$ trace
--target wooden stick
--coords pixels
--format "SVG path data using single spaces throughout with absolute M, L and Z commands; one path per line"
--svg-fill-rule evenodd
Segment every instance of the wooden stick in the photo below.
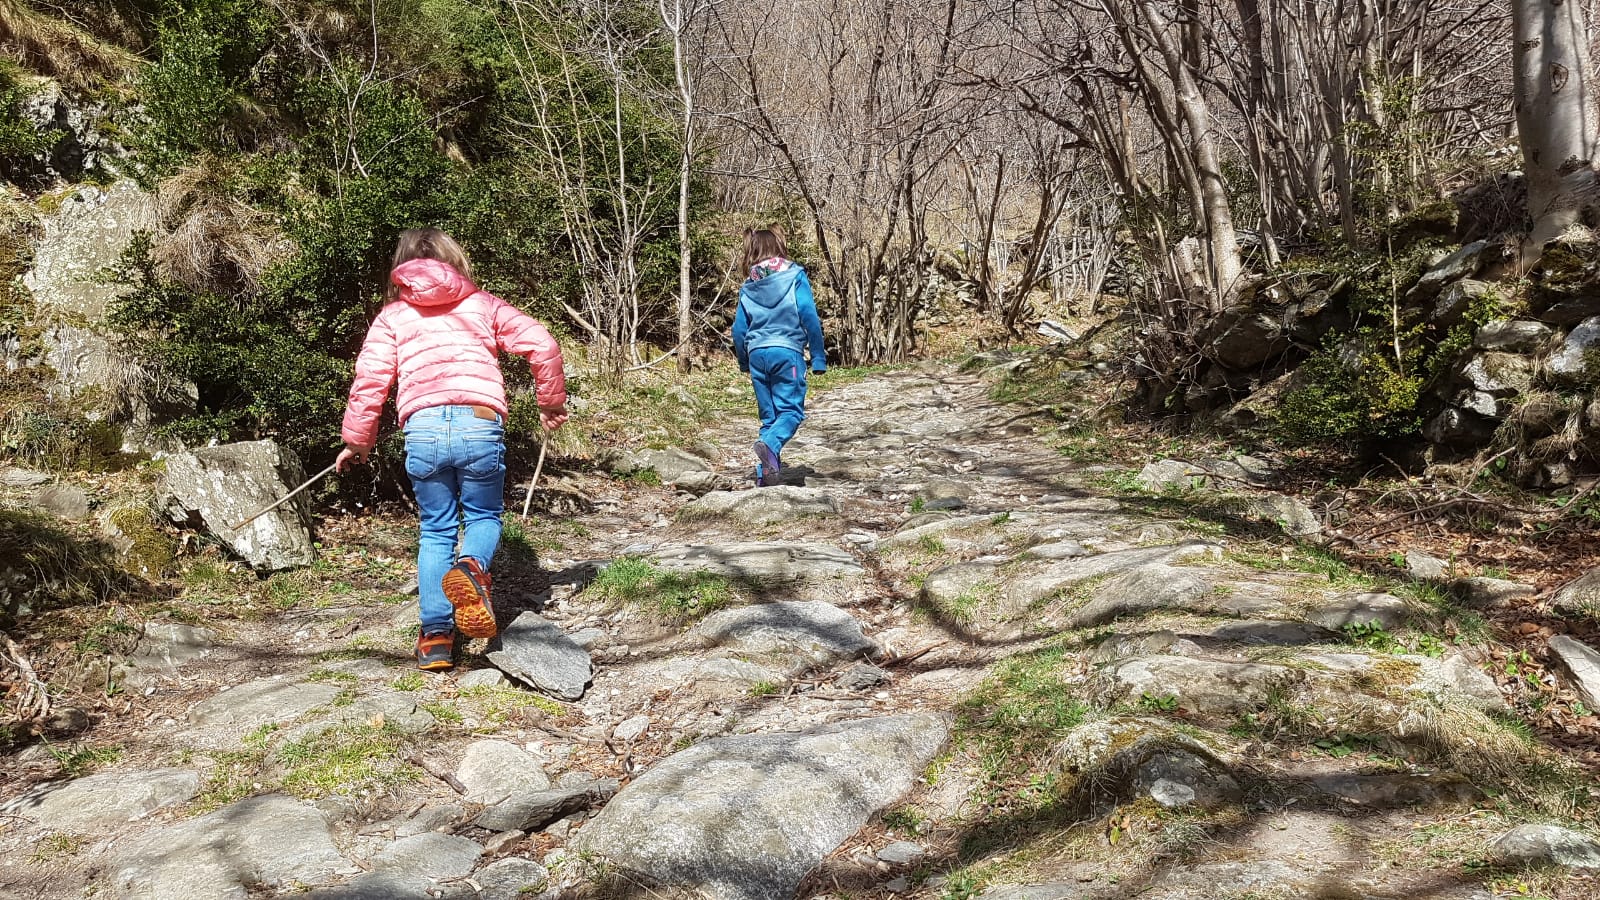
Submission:
M 534 489 L 544 464 L 550 439 L 550 434 L 547 430 L 542 433 L 540 452 L 535 471 L 527 489 L 521 516 L 522 522 L 527 519 Z
M 270 505 L 262 509 L 235 525 L 229 526 L 229 530 L 237 531 L 261 516 L 277 508 L 296 496 L 317 481 L 334 471 L 337 465 L 336 461 Z

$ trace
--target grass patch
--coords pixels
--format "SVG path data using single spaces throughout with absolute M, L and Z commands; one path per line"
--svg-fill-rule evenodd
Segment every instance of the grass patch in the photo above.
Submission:
M 333 795 L 348 796 L 402 784 L 416 779 L 420 774 L 416 768 L 399 757 L 405 744 L 403 734 L 388 726 L 349 725 L 337 727 L 299 741 L 287 743 L 277 753 L 278 760 L 284 766 L 283 787 L 301 798 L 312 799 Z
M 141 583 L 121 569 L 114 547 L 65 529 L 46 515 L 12 509 L 0 509 L 0 554 L 7 580 L 4 593 L 0 595 L 0 625 L 6 625 L 25 612 L 36 613 L 49 609 L 103 604 L 136 591 Z
M 664 571 L 647 560 L 635 557 L 621 557 L 602 569 L 586 590 L 602 599 L 647 609 L 666 620 L 681 623 L 697 620 L 712 612 L 730 605 L 735 597 L 732 581 L 724 576 L 703 570 L 684 572 Z
M 70 747 L 64 747 L 57 745 L 48 745 L 48 752 L 57 763 L 63 776 L 70 778 L 77 778 L 87 775 L 104 766 L 110 765 L 119 760 L 123 752 L 122 748 L 117 746 L 99 747 L 89 747 L 81 745 Z
M 1090 706 L 1074 696 L 1074 688 L 1061 677 L 1073 661 L 1064 646 L 1053 646 L 1012 657 L 997 665 L 988 678 L 957 706 L 956 739 L 963 746 L 976 750 L 985 779 L 996 786 L 1023 776 L 1045 754 L 1073 728 L 1082 723 L 1090 712 Z
M 497 686 L 473 686 L 461 689 L 459 697 L 490 730 L 506 725 L 519 717 L 530 707 L 542 714 L 557 719 L 567 716 L 567 708 L 555 700 L 511 687 Z
M 425 685 L 425 680 L 421 673 L 413 671 L 404 673 L 393 680 L 391 686 L 396 690 L 404 692 L 414 692 L 422 690 Z
M 214 753 L 215 765 L 208 774 L 205 786 L 189 807 L 192 813 L 208 812 L 258 793 L 276 789 L 276 782 L 268 777 L 265 770 L 269 752 L 268 740 L 278 729 L 277 725 L 269 724 L 260 727 L 245 736 L 238 750 Z
M 777 683 L 769 681 L 760 681 L 751 685 L 747 691 L 747 696 L 754 698 L 760 698 L 774 695 L 780 690 L 781 686 Z
M 33 864 L 47 864 L 65 858 L 76 856 L 90 840 L 87 836 L 63 832 L 52 832 L 40 839 L 31 858 Z

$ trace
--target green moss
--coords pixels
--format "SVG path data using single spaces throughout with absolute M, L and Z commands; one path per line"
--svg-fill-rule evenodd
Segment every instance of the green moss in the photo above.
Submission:
M 163 577 L 173 569 L 178 543 L 158 527 L 154 514 L 146 506 L 127 506 L 111 510 L 107 520 L 131 544 L 125 553 L 124 568 L 131 574 L 154 580 Z
M 664 571 L 649 561 L 635 557 L 622 557 L 605 566 L 585 590 L 600 599 L 638 606 L 650 610 L 664 619 L 680 623 L 693 621 L 730 604 L 734 597 L 732 581 L 723 576 L 703 570 L 688 572 Z
M 414 780 L 419 776 L 418 770 L 401 758 L 404 747 L 403 736 L 391 727 L 341 726 L 306 739 L 285 744 L 277 753 L 278 760 L 284 766 L 283 787 L 301 798 L 315 798 L 332 795 L 349 796 Z

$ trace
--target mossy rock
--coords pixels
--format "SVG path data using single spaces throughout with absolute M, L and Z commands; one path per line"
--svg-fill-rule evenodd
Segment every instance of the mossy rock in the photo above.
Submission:
M 155 515 L 148 507 L 140 505 L 114 507 L 103 515 L 101 525 L 108 541 L 119 551 L 121 568 L 129 574 L 152 580 L 157 579 L 171 571 L 175 561 L 178 543 L 160 528 Z

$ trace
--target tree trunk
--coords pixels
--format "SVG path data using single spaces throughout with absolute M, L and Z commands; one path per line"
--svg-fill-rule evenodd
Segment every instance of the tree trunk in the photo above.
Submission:
M 1532 230 L 1524 249 L 1524 262 L 1531 262 L 1548 242 L 1577 220 L 1594 179 L 1593 164 L 1597 130 L 1596 107 L 1588 91 L 1588 33 L 1581 5 L 1571 0 L 1513 0 L 1513 73 L 1517 126 L 1523 153 Z

